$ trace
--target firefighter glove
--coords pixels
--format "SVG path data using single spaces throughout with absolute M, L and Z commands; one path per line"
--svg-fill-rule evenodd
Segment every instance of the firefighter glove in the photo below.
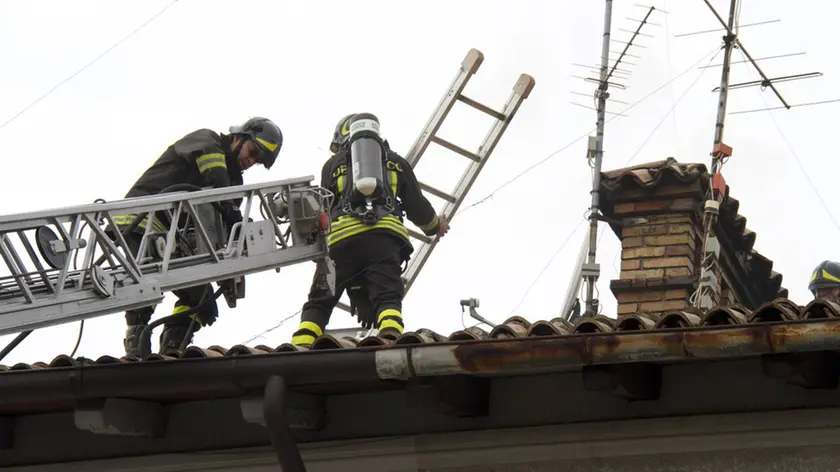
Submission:
M 374 327 L 376 322 L 376 318 L 374 313 L 366 290 L 361 287 L 352 287 L 348 289 L 348 295 L 351 305 L 351 313 L 358 318 L 359 322 L 364 329 L 370 329 Z

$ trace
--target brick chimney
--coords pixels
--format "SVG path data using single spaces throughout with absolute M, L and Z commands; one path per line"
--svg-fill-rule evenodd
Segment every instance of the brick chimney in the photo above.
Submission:
M 643 312 L 652 315 L 687 308 L 698 268 L 697 248 L 702 246 L 702 224 L 697 213 L 701 201 L 699 196 L 688 196 L 692 188 L 664 188 L 649 200 L 638 202 L 628 202 L 616 204 L 612 215 L 623 219 L 627 223 L 621 230 L 620 238 L 622 245 L 620 278 L 611 282 L 611 288 L 619 303 L 617 313 L 621 315 Z
M 690 298 L 696 287 L 703 244 L 702 212 L 709 180 L 708 172 L 704 164 L 682 164 L 670 159 L 602 173 L 601 210 L 622 245 L 620 278 L 612 281 L 610 287 L 618 302 L 617 313 L 620 318 L 632 314 L 644 313 L 655 319 L 668 312 L 690 309 Z M 727 196 L 718 222 L 720 264 L 715 276 L 721 289 L 719 298 L 713 302 L 723 305 L 739 303 L 751 308 L 788 292 L 781 288 L 781 275 L 772 272 L 772 262 L 756 253 L 752 248 L 756 235 L 744 227 L 747 219 L 737 214 L 738 201 Z

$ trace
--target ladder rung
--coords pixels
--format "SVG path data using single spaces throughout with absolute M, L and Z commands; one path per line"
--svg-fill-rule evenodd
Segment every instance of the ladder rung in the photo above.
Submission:
M 442 199 L 446 200 L 451 203 L 455 203 L 457 198 L 447 193 L 430 186 L 421 182 L 420 181 L 419 185 L 421 189 L 426 191 Z
M 437 136 L 432 136 L 431 141 L 448 149 L 472 160 L 475 162 L 480 162 L 481 158 L 477 155 L 458 146 L 452 143 Z
M 489 107 L 467 97 L 463 95 L 459 95 L 457 99 L 466 104 L 495 118 L 500 121 L 504 121 L 508 118 L 505 115 Z
M 408 232 L 410 236 L 421 241 L 425 243 L 430 243 L 432 242 L 432 238 L 423 234 L 408 228 Z

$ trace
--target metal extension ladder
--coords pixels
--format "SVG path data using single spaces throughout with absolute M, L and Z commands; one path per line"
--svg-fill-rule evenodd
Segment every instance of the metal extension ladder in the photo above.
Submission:
M 528 97 L 535 85 L 535 79 L 527 74 L 522 74 L 514 85 L 512 93 L 500 112 L 467 97 L 462 93 L 470 79 L 478 70 L 484 59 L 483 53 L 476 49 L 471 49 L 462 61 L 460 69 L 421 133 L 404 158 L 415 168 L 431 142 L 471 160 L 451 194 L 420 182 L 423 191 L 447 201 L 441 215 L 449 221 L 455 215 L 482 169 L 524 100 Z M 495 119 L 489 131 L 476 152 L 471 152 L 436 135 L 457 100 L 489 115 Z M 411 238 L 420 242 L 420 247 L 416 249 L 403 275 L 403 279 L 407 292 L 414 283 L 438 241 L 438 237 L 429 237 L 417 229 L 408 228 Z M 338 307 L 349 312 L 349 304 L 339 302 Z
M 329 219 L 323 210 L 330 207 L 334 195 L 327 190 L 310 184 L 313 176 L 231 187 L 164 194 L 0 217 L 0 253 L 8 275 L 0 276 L 0 335 L 46 327 L 152 305 L 162 301 L 166 292 L 207 283 L 241 279 L 244 275 L 309 261 L 327 265 L 327 283 L 334 289 L 334 274 L 331 270 L 324 233 L 329 230 Z M 243 220 L 227 230 L 213 204 L 231 200 L 244 200 Z M 144 232 L 135 258 L 120 231 L 106 233 L 106 229 L 115 227 L 115 220 L 126 219 Z M 228 299 L 228 306 L 235 307 L 235 299 L 244 297 L 244 291 Z M 23 251 L 16 250 L 12 236 L 16 236 Z M 261 215 L 250 215 L 255 203 Z M 80 267 L 75 267 L 79 255 L 83 255 Z M 22 251 L 28 256 L 28 263 L 23 262 Z M 97 248 L 102 249 L 101 257 L 95 254 Z

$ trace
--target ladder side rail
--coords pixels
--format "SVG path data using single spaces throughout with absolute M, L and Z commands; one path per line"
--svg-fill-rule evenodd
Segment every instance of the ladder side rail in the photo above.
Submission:
M 76 215 L 103 211 L 132 213 L 168 209 L 175 209 L 175 204 L 182 201 L 189 200 L 195 204 L 208 203 L 246 197 L 248 193 L 254 190 L 261 190 L 267 193 L 276 193 L 287 187 L 296 185 L 309 186 L 315 176 L 307 176 L 297 178 L 268 182 L 218 188 L 189 192 L 175 192 L 164 194 L 129 198 L 111 202 L 90 204 L 8 215 L 0 215 L 0 233 L 18 229 L 32 229 L 52 223 L 51 217 L 61 222 L 70 222 L 69 218 Z
M 86 222 L 91 226 L 89 239 L 94 242 L 88 248 L 95 247 L 98 242 L 101 246 L 104 233 L 98 226 L 91 223 L 104 218 L 113 226 L 113 218 L 107 212 L 103 214 L 85 215 L 78 215 L 75 221 L 75 227 L 68 233 L 62 225 L 57 225 L 61 233 L 66 235 L 66 239 L 71 239 L 70 234 L 74 234 L 73 238 L 79 238 L 78 229 L 78 222 L 83 216 Z M 121 258 L 121 263 L 117 264 L 109 257 L 111 267 L 106 268 L 106 272 L 125 273 L 124 266 L 133 267 L 138 274 L 154 272 L 154 268 L 159 267 L 158 263 L 139 264 L 139 258 L 143 254 L 140 250 L 138 256 Z M 208 233 L 194 206 L 188 199 L 185 203 L 184 212 L 192 216 L 196 232 L 208 248 L 212 246 Z M 52 282 L 56 281 L 57 286 L 64 288 L 63 279 L 67 276 L 71 260 L 68 256 L 58 276 L 55 276 L 55 269 L 47 278 L 46 288 L 51 290 Z M 201 258 L 201 262 L 219 261 L 221 250 L 205 252 L 199 255 L 178 258 L 170 261 L 170 265 L 176 261 L 195 261 Z M 23 236 L 24 246 L 29 248 L 30 255 L 37 270 L 33 272 L 26 272 L 20 275 L 35 275 L 46 272 L 31 247 L 27 239 Z M 126 242 L 119 233 L 116 241 L 110 241 L 110 247 L 106 244 L 105 250 L 109 256 L 117 249 L 126 249 Z M 92 256 L 92 252 L 89 248 L 83 268 L 90 268 Z M 147 224 L 144 234 L 144 239 L 151 235 L 152 224 Z M 272 224 L 275 234 L 281 233 L 278 224 Z M 153 219 L 155 213 L 149 212 L 146 217 Z M 72 273 L 78 273 L 84 270 L 77 267 Z M 180 220 L 172 222 L 171 227 L 179 224 Z M 268 205 L 268 201 L 263 198 L 261 202 Z M 282 246 L 287 247 L 286 242 L 282 241 Z M 270 206 L 267 211 L 271 212 Z M 18 231 L 19 236 L 22 231 Z
M 459 98 L 470 79 L 478 70 L 483 62 L 484 56 L 479 50 L 472 48 L 462 61 L 460 69 L 452 81 L 447 91 L 443 96 L 435 110 L 430 116 L 420 134 L 405 156 L 407 161 L 412 167 L 416 166 L 429 144 L 432 138 L 437 132 L 455 103 Z
M 522 74 L 513 87 L 513 90 L 501 113 L 505 116 L 505 120 L 496 120 L 480 146 L 477 154 L 480 158 L 479 162 L 472 161 L 464 172 L 453 193 L 456 198 L 456 202 L 447 202 L 442 212 L 444 217 L 449 220 L 453 217 L 464 200 L 467 194 L 523 102 L 529 95 L 535 84 L 535 80 L 529 74 Z M 409 263 L 403 277 L 406 284 L 406 294 L 412 285 L 440 238 L 434 237 L 430 243 L 423 243 Z
M 36 306 L 29 305 L 21 301 L 12 306 L 0 306 L 0 336 L 25 330 L 42 328 L 114 313 L 134 308 L 138 308 L 162 302 L 164 293 L 176 290 L 235 277 L 248 275 L 317 259 L 326 255 L 326 243 L 323 241 L 315 244 L 292 247 L 253 257 L 245 257 L 238 259 L 224 260 L 217 264 L 207 265 L 190 265 L 180 268 L 171 268 L 166 275 L 150 278 L 146 284 L 135 284 L 127 285 L 115 291 L 114 297 L 104 299 L 92 292 L 74 292 L 68 295 L 66 300 L 51 298 Z
M 191 197 L 199 192 L 187 192 L 177 197 L 177 201 L 149 204 L 155 197 L 135 199 L 127 206 L 113 206 L 108 212 L 102 204 L 85 207 L 97 210 L 63 217 L 74 217 L 72 231 L 67 232 L 58 216 L 53 217 L 62 235 L 80 238 L 79 221 L 87 222 L 90 245 L 70 248 L 61 270 L 49 276 L 47 281 L 25 283 L 27 270 L 17 270 L 15 257 L 10 253 L 5 234 L 0 233 L 0 250 L 19 290 L 18 297 L 10 299 L 7 286 L 0 295 L 0 324 L 4 333 L 24 327 L 53 325 L 148 305 L 162 301 L 164 292 L 190 287 L 326 257 L 328 253 L 323 228 L 317 222 L 318 213 L 328 207 L 333 196 L 328 190 L 308 185 L 309 181 L 293 180 L 252 185 L 252 189 L 232 192 L 200 191 L 206 194 L 196 199 Z M 115 227 L 112 213 L 138 212 L 140 208 L 152 211 L 177 207 L 171 216 L 168 230 L 160 235 L 166 235 L 167 243 L 159 261 L 144 264 L 132 255 L 124 238 L 118 233 L 113 241 L 97 223 L 102 220 Z M 246 197 L 244 220 L 233 227 L 226 247 L 216 249 L 194 206 L 195 201 L 211 202 L 230 199 L 231 195 Z M 266 190 L 283 195 L 283 201 L 308 198 L 309 207 L 301 203 L 300 215 L 296 216 L 295 205 L 288 205 L 288 221 L 276 218 L 266 195 Z M 196 221 L 190 227 L 191 247 L 184 256 L 176 252 L 175 241 L 182 212 Z M 248 223 L 248 218 L 254 197 L 271 218 Z M 109 268 L 93 262 L 96 249 L 101 244 L 107 255 L 113 255 L 116 259 Z M 69 270 L 70 259 L 83 249 L 85 253 L 83 267 Z M 293 245 L 288 245 L 282 227 L 294 224 Z M 64 293 L 52 293 L 51 281 L 64 290 L 69 275 L 69 286 Z M 298 217 L 307 218 L 306 227 L 302 227 Z M 305 241 L 299 232 L 301 228 L 309 235 Z M 38 291 L 38 297 L 32 293 L 32 287 Z M 239 230 L 238 235 L 233 237 L 237 225 Z

